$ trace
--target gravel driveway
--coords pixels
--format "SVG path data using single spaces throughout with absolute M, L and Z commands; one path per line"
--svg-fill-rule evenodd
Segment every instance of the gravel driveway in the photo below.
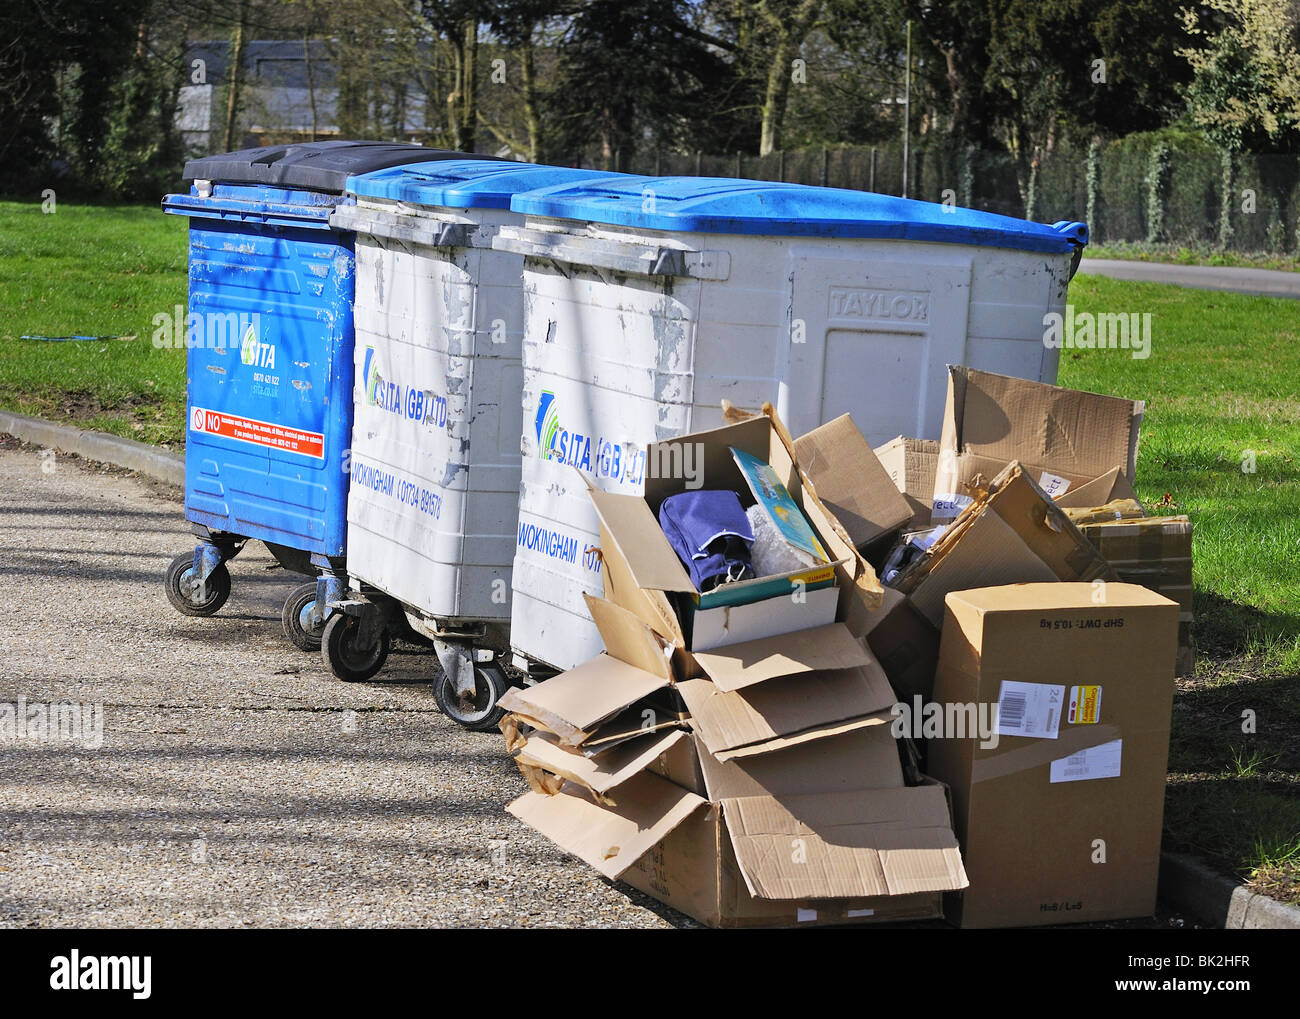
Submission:
M 183 618 L 168 606 L 161 579 L 169 559 L 193 546 L 176 492 L 62 455 L 54 461 L 0 438 L 0 582 L 5 614 L 0 702 L 103 704 L 103 744 L 98 750 L 67 740 L 0 739 L 0 926 L 665 926 L 690 922 L 632 891 L 614 886 L 514 820 L 502 808 L 526 787 L 497 734 L 470 734 L 438 713 L 429 682 L 437 667 L 434 656 L 398 645 L 384 672 L 367 684 L 345 685 L 331 678 L 319 658 L 296 650 L 282 637 L 279 618 L 283 599 L 303 579 L 283 573 L 256 543 L 231 564 L 233 594 L 217 617 Z

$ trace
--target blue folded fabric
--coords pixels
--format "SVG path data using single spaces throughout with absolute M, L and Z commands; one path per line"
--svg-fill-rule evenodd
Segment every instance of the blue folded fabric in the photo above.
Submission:
M 698 591 L 705 592 L 722 583 L 750 579 L 754 576 L 749 552 L 754 540 L 749 521 L 736 493 L 729 490 L 700 490 L 683 492 L 668 497 L 661 504 L 658 515 L 660 524 L 669 542 L 687 569 Z

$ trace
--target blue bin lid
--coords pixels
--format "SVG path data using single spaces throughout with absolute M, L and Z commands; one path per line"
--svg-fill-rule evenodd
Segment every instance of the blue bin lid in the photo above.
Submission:
M 516 195 L 510 206 L 517 213 L 662 231 L 841 238 L 873 238 L 999 247 L 1039 252 L 1066 253 L 1086 245 L 1089 231 L 1084 223 L 1041 224 L 990 213 L 865 192 L 769 182 L 721 178 L 629 176 L 544 187 Z
M 405 164 L 348 177 L 346 191 L 356 196 L 398 200 L 415 204 L 456 208 L 510 209 L 513 196 L 522 191 L 566 185 L 581 181 L 624 177 L 607 171 L 547 166 L 534 164 L 466 159 Z

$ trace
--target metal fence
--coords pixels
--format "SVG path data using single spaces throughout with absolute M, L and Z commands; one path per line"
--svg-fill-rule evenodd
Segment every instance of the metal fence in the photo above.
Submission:
M 1077 220 L 1088 222 L 1094 243 L 1139 242 L 1282 253 L 1300 251 L 1300 155 L 1228 155 L 1200 142 L 1165 143 L 1153 136 L 1138 136 L 1082 150 L 1058 149 L 1024 168 L 1009 154 L 923 143 L 913 148 L 910 159 L 908 196 L 1042 221 Z M 901 146 L 794 150 L 763 156 L 644 152 L 619 168 L 633 173 L 733 177 L 801 183 L 901 195 L 903 180 Z

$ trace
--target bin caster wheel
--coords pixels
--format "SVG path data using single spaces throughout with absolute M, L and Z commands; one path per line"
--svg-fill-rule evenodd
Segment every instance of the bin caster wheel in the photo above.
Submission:
M 380 671 L 388 656 L 391 646 L 391 636 L 387 626 L 381 630 L 378 639 L 370 649 L 358 648 L 356 641 L 359 625 L 358 621 L 352 616 L 336 613 L 327 622 L 322 633 L 320 649 L 324 662 L 335 677 L 345 682 L 361 682 L 370 679 Z
M 177 611 L 188 616 L 209 616 L 215 614 L 228 599 L 231 589 L 231 578 L 224 563 L 217 566 L 208 576 L 202 587 L 194 581 L 194 552 L 188 552 L 174 558 L 166 571 L 165 582 L 168 600 Z
M 473 731 L 488 731 L 495 728 L 505 712 L 499 705 L 499 700 L 510 686 L 499 666 L 487 665 L 475 667 L 475 690 L 472 696 L 458 694 L 452 678 L 444 673 L 435 681 L 435 699 L 441 711 L 448 717 L 467 729 Z
M 282 624 L 285 635 L 290 642 L 302 650 L 310 652 L 319 651 L 322 643 L 323 623 L 312 625 L 309 617 L 316 600 L 317 585 L 314 581 L 296 588 L 285 602 L 282 613 Z

